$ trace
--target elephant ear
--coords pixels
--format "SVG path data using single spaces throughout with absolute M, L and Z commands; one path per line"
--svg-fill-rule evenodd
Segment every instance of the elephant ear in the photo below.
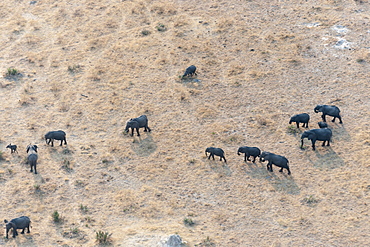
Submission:
M 308 136 L 308 140 L 316 139 L 316 135 L 312 133 L 311 132 Z

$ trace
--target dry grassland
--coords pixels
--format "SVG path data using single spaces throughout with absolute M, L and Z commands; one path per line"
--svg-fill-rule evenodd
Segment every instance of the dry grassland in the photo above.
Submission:
M 0 2 L 1 34 L 0 69 L 5 76 L 0 78 L 1 112 L 0 147 L 3 159 L 0 163 L 0 216 L 7 220 L 23 215 L 30 216 L 32 224 L 31 234 L 20 235 L 15 239 L 0 239 L 1 246 L 96 246 L 95 231 L 111 232 L 111 246 L 161 246 L 169 235 L 178 233 L 189 246 L 363 246 L 369 245 L 369 208 L 370 102 L 368 77 L 370 57 L 369 0 L 269 1 L 192 1 L 107 0 L 55 1 L 4 1 Z M 299 148 L 301 130 L 288 126 L 289 117 L 306 111 L 311 117 L 310 128 L 316 128 L 321 116 L 312 111 L 317 104 L 334 104 L 341 108 L 344 125 L 328 122 L 333 131 L 332 147 L 318 147 L 314 152 L 306 139 L 304 151 Z M 236 153 L 238 146 L 251 145 L 289 158 L 292 175 L 278 172 L 277 167 L 272 174 L 266 170 L 266 163 L 246 163 Z M 147 114 L 152 132 L 132 137 L 124 133 L 125 121 L 142 114 Z M 68 147 L 47 147 L 43 137 L 48 130 L 66 130 Z M 30 142 L 39 146 L 38 175 L 30 174 L 25 149 Z M 206 159 L 204 151 L 209 146 L 224 148 L 228 163 Z M 185 69 L 192 64 L 197 66 L 198 77 L 179 80 Z M 5 147 L 10 143 L 19 145 L 19 154 L 12 155 Z M 20 71 L 21 75 L 5 77 L 6 70 L 11 67 Z M 63 217 L 61 223 L 54 223 L 52 215 L 55 210 Z M 192 220 L 195 225 L 185 225 L 184 219 Z

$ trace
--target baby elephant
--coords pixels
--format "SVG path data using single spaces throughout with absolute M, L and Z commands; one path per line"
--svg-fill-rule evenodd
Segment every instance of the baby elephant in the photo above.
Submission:
M 330 141 L 332 136 L 332 132 L 331 129 L 327 128 L 322 128 L 320 129 L 314 129 L 308 130 L 302 133 L 301 138 L 301 148 L 303 148 L 303 140 L 304 138 L 308 138 L 308 140 L 311 140 L 313 150 L 315 150 L 315 142 L 318 141 L 323 141 L 322 147 L 323 146 L 325 146 L 325 142 L 327 142 L 327 146 L 330 146 Z
M 289 163 L 288 159 L 286 157 L 279 155 L 274 154 L 269 152 L 262 152 L 262 153 L 260 156 L 260 161 L 264 162 L 266 160 L 268 161 L 267 168 L 268 171 L 273 172 L 272 165 L 273 163 L 276 167 L 277 166 L 282 168 L 278 171 L 282 173 L 284 168 L 287 169 L 289 175 L 291 174 L 288 163 Z
M 131 131 L 131 135 L 132 137 L 134 133 L 134 129 L 136 129 L 137 133 L 137 136 L 140 136 L 139 129 L 140 128 L 144 128 L 144 132 L 151 131 L 151 130 L 148 126 L 148 120 L 146 115 L 140 115 L 142 116 L 132 119 L 131 119 L 127 122 L 125 130 L 127 132 L 129 132 L 129 128 L 131 128 L 132 132 Z
M 13 153 L 17 152 L 18 153 L 17 149 L 17 145 L 12 145 L 10 144 L 5 147 L 8 148 L 12 151 L 10 152 Z
M 299 123 L 303 123 L 302 127 L 304 127 L 308 128 L 308 123 L 310 119 L 310 117 L 307 113 L 303 113 L 301 114 L 297 114 L 291 117 L 290 121 L 289 122 L 290 125 L 292 122 L 296 122 L 297 128 L 299 128 Z
M 195 71 L 196 71 L 196 67 L 193 65 L 192 65 L 188 67 L 185 72 L 183 76 L 181 77 L 184 78 L 186 76 L 190 76 L 197 75 Z
M 30 171 L 31 172 L 33 172 L 33 167 L 34 169 L 34 173 L 37 174 L 37 172 L 36 168 L 38 156 L 37 153 L 37 145 L 28 145 L 27 148 L 28 158 L 27 158 L 31 168 Z
M 55 140 L 59 140 L 61 141 L 60 146 L 62 146 L 64 140 L 64 144 L 67 145 L 66 138 L 66 133 L 64 131 L 60 130 L 56 131 L 52 131 L 48 132 L 45 136 L 46 144 L 48 144 L 49 145 L 51 141 L 51 145 L 53 148 L 53 141 Z
M 318 122 L 319 128 L 328 128 L 328 124 L 325 122 Z
M 27 227 L 27 233 L 30 233 L 30 221 L 29 217 L 25 216 L 21 216 L 21 217 L 13 219 L 9 222 L 6 220 L 3 221 L 6 223 L 6 237 L 8 240 L 8 233 L 11 228 L 13 232 L 13 238 L 15 238 L 18 234 L 17 229 L 22 229 L 21 235 L 22 233 L 23 235 L 25 230 Z
M 340 110 L 337 106 L 331 105 L 317 105 L 314 109 L 314 111 L 315 113 L 322 112 L 322 118 L 323 122 L 326 122 L 326 115 L 328 115 L 334 117 L 332 121 L 333 123 L 337 117 L 339 119 L 339 123 L 342 124 L 342 120 L 340 114 Z
M 208 157 L 209 160 L 211 156 L 213 159 L 214 160 L 215 159 L 214 156 L 215 155 L 220 157 L 220 160 L 221 162 L 223 158 L 226 163 L 225 155 L 224 157 L 224 151 L 220 148 L 208 147 L 205 151 L 206 157 L 208 152 L 209 153 L 211 154 Z
M 240 153 L 244 153 L 245 154 L 244 161 L 246 162 L 247 160 L 250 161 L 249 157 L 251 156 L 253 157 L 253 161 L 251 162 L 255 163 L 256 156 L 257 157 L 259 157 L 261 153 L 260 149 L 256 147 L 250 147 L 244 146 L 239 148 L 237 154 L 240 155 Z

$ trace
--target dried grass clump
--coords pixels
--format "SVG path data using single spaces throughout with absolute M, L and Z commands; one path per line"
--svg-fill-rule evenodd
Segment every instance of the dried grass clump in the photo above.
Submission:
M 150 8 L 151 12 L 156 14 L 159 15 L 163 15 L 167 16 L 170 15 L 174 15 L 178 12 L 177 11 L 175 7 L 172 3 L 166 2 L 155 2 Z
M 197 108 L 196 111 L 197 117 L 202 119 L 209 118 L 213 118 L 219 114 L 219 112 L 216 107 L 213 106 L 209 104 L 204 104 L 204 105 Z

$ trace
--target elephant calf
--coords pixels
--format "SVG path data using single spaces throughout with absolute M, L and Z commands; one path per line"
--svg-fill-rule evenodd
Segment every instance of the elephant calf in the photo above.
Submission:
M 247 160 L 250 161 L 249 157 L 251 156 L 253 157 L 253 161 L 251 162 L 255 163 L 256 157 L 259 157 L 261 153 L 260 149 L 256 147 L 250 147 L 244 146 L 239 148 L 237 154 L 240 155 L 240 153 L 244 153 L 245 154 L 244 161 L 246 162 Z
M 146 115 L 140 115 L 142 116 L 132 119 L 131 119 L 127 122 L 125 130 L 127 132 L 129 132 L 129 128 L 131 128 L 132 132 L 131 131 L 131 135 L 132 137 L 134 133 L 134 129 L 136 129 L 137 133 L 137 136 L 140 136 L 139 129 L 140 128 L 144 128 L 144 132 L 151 131 L 151 130 L 148 126 L 148 120 Z
M 274 154 L 269 152 L 262 152 L 262 153 L 260 156 L 260 161 L 264 162 L 265 161 L 267 160 L 268 161 L 267 168 L 268 171 L 273 172 L 272 165 L 273 163 L 276 167 L 277 166 L 282 168 L 278 171 L 282 173 L 284 168 L 287 169 L 289 176 L 291 173 L 289 167 L 289 162 L 287 158 L 283 156 Z
M 302 127 L 304 127 L 308 128 L 308 123 L 310 119 L 310 117 L 307 113 L 303 113 L 301 114 L 297 114 L 291 117 L 290 121 L 289 122 L 290 125 L 292 122 L 295 122 L 297 126 L 297 128 L 299 128 L 299 124 L 302 123 L 303 123 Z
M 66 138 L 66 133 L 64 131 L 60 130 L 56 131 L 52 131 L 48 132 L 45 136 L 46 144 L 48 144 L 49 145 L 51 141 L 51 145 L 53 148 L 53 141 L 55 140 L 59 140 L 61 141 L 60 146 L 62 146 L 64 140 L 64 144 L 67 145 Z
M 183 76 L 181 77 L 184 78 L 186 76 L 190 76 L 197 75 L 195 71 L 196 71 L 196 67 L 193 65 L 192 65 L 188 67 L 185 72 Z
M 303 148 L 303 142 L 304 138 L 308 138 L 308 140 L 311 140 L 313 150 L 315 150 L 315 142 L 318 141 L 323 141 L 322 147 L 323 146 L 325 146 L 325 142 L 327 142 L 327 146 L 330 146 L 330 142 L 332 135 L 332 131 L 328 128 L 323 128 L 319 129 L 314 129 L 308 130 L 302 133 L 301 138 L 301 148 Z
M 342 120 L 340 114 L 340 110 L 337 106 L 331 105 L 317 105 L 314 109 L 314 111 L 315 113 L 322 112 L 322 118 L 323 122 L 326 122 L 326 115 L 328 115 L 334 117 L 332 121 L 333 122 L 335 122 L 336 117 L 337 118 L 339 119 L 339 123 L 342 124 Z
M 37 172 L 36 168 L 38 156 L 37 153 L 37 145 L 28 145 L 27 148 L 28 158 L 27 158 L 31 168 L 30 171 L 31 172 L 33 172 L 33 167 L 34 169 L 34 173 L 37 174 Z
M 209 153 L 211 154 L 208 157 L 209 160 L 211 156 L 212 157 L 214 161 L 215 158 L 214 157 L 215 155 L 220 157 L 220 160 L 221 162 L 223 158 L 226 163 L 225 155 L 224 157 L 224 151 L 220 148 L 208 147 L 205 151 L 206 157 L 208 152 Z
M 12 145 L 10 144 L 5 147 L 8 148 L 12 151 L 10 152 L 13 153 L 17 152 L 18 153 L 17 149 L 17 145 Z
M 328 128 L 328 124 L 325 122 L 318 122 L 319 128 Z
M 30 233 L 30 221 L 29 217 L 25 216 L 23 216 L 13 219 L 9 222 L 5 219 L 4 221 L 6 224 L 6 237 L 8 240 L 8 233 L 11 228 L 13 232 L 13 238 L 15 238 L 18 234 L 17 229 L 22 229 L 21 235 L 22 233 L 23 235 L 25 230 L 27 227 L 27 233 Z

